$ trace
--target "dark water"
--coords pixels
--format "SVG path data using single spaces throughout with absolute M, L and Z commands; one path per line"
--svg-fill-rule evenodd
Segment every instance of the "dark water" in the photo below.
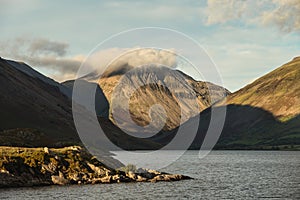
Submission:
M 185 155 L 176 162 L 163 170 L 173 173 L 180 173 L 192 176 L 197 179 L 175 182 L 141 183 L 109 184 L 105 185 L 66 186 L 62 187 L 56 186 L 45 187 L 4 189 L 0 189 L 0 199 L 100 199 L 300 199 L 300 152 L 266 151 L 215 151 L 211 153 L 205 158 L 200 161 L 197 151 L 188 151 Z

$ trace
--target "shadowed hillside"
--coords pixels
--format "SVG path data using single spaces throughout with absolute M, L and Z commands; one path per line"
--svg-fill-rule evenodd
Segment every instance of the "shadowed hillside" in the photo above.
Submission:
M 22 141 L 26 143 L 19 144 L 26 146 L 45 145 L 50 143 L 59 146 L 68 143 L 78 143 L 79 141 L 73 122 L 71 105 L 68 97 L 63 94 L 58 86 L 50 84 L 39 77 L 31 76 L 15 67 L 9 62 L 3 59 L 0 59 L 0 108 L 1 112 L 0 117 L 0 130 L 4 130 L 0 137 L 0 142 L 7 142 L 4 137 L 5 130 L 9 130 L 12 144 L 20 138 L 24 137 Z M 28 129 L 34 130 L 32 132 L 28 131 Z M 31 136 L 34 134 L 37 138 Z M 23 131 L 19 129 L 26 129 Z M 14 64 L 18 64 L 16 61 Z M 13 139 L 15 136 L 16 140 Z
M 11 146 L 36 147 L 44 146 L 53 147 L 60 147 L 77 144 L 82 145 L 74 124 L 72 113 L 72 104 L 71 99 L 62 93 L 59 86 L 64 87 L 52 80 L 49 84 L 50 79 L 40 74 L 37 76 L 31 76 L 26 72 L 34 70 L 22 63 L 16 69 L 17 62 L 0 59 L 0 108 L 1 112 L 0 117 L 0 145 Z M 100 88 L 98 88 L 95 98 L 100 101 L 96 104 L 96 110 L 99 114 L 99 120 L 101 125 L 112 141 L 116 143 L 122 143 L 122 147 L 126 149 L 141 149 L 158 148 L 160 145 L 151 141 L 143 140 L 138 140 L 134 138 L 125 138 L 121 130 L 108 120 L 108 106 L 107 101 Z M 94 139 L 97 137 L 90 137 L 94 144 L 101 143 L 103 138 Z M 93 87 L 93 83 L 81 82 L 81 85 L 86 88 Z M 90 107 L 86 109 L 80 105 L 81 112 L 89 112 Z M 86 132 L 89 133 L 89 128 Z M 24 73 L 24 66 L 26 70 Z M 72 84 L 71 82 L 65 84 Z
M 97 115 L 101 117 L 108 118 L 109 116 L 109 104 L 101 88 L 95 83 L 90 82 L 83 80 L 77 80 L 82 94 L 81 93 L 82 98 L 94 98 L 95 100 L 95 106 L 90 106 L 92 107 L 87 109 L 93 109 L 96 111 Z M 72 91 L 73 90 L 74 80 L 70 80 L 62 83 L 61 84 L 65 86 L 71 90 Z M 93 89 L 95 92 L 94 96 L 90 96 L 93 95 Z
M 216 148 L 221 149 L 242 149 L 281 148 L 292 149 L 299 148 L 300 144 L 300 122 L 299 118 L 300 110 L 300 57 L 296 57 L 291 61 L 278 68 L 229 96 L 221 102 L 217 103 L 214 107 L 223 106 L 227 106 L 227 116 L 222 134 L 217 144 Z M 199 115 L 207 121 L 210 117 L 210 108 Z M 205 131 L 206 124 L 201 124 L 198 139 Z M 192 148 L 198 148 L 199 146 L 195 140 Z
M 215 148 L 216 149 L 290 149 L 294 149 L 300 147 L 300 130 L 299 115 L 296 117 L 285 122 L 282 122 L 276 119 L 271 113 L 260 108 L 240 105 L 227 105 L 227 112 L 223 130 Z M 191 148 L 198 149 L 202 143 L 204 133 L 206 133 L 211 116 L 211 109 L 208 109 L 201 114 L 201 118 L 200 127 L 198 131 L 198 134 Z M 221 111 L 221 107 L 214 108 L 217 113 Z

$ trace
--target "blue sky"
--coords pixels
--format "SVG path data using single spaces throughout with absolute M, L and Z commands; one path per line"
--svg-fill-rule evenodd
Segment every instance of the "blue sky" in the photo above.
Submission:
M 114 34 L 133 28 L 154 26 L 173 29 L 188 35 L 198 42 L 206 51 L 218 67 L 224 82 L 224 86 L 233 91 L 238 89 L 295 57 L 300 55 L 300 0 L 255 0 L 251 1 L 233 0 L 216 1 L 212 0 L 202 1 L 197 0 L 135 1 L 126 0 L 122 1 L 46 1 L 30 0 L 26 1 L 6 0 L 0 0 L 0 55 L 5 58 L 20 60 L 24 61 L 45 74 L 59 81 L 74 77 L 79 64 L 97 44 Z M 55 60 L 52 64 L 51 59 Z M 44 56 L 47 51 L 47 57 Z

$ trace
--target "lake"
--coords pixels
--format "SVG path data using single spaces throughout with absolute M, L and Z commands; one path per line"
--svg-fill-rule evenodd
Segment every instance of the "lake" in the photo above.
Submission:
M 107 184 L 89 185 L 56 186 L 25 188 L 0 189 L 0 199 L 29 199 L 33 200 L 38 199 L 300 199 L 300 152 L 292 151 L 213 151 L 203 159 L 199 159 L 198 155 L 198 151 L 187 151 L 181 158 L 171 165 L 162 170 L 171 173 L 178 173 L 191 176 L 196 179 L 176 182 L 138 183 Z

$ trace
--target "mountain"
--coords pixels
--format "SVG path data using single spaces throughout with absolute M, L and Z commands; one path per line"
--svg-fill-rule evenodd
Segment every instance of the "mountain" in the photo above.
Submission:
M 278 119 L 281 121 L 286 121 L 300 114 L 300 57 L 296 57 L 296 58 L 273 71 L 258 79 L 252 83 L 232 94 L 225 100 L 218 105 L 230 104 L 245 105 L 261 108 L 271 113 Z
M 0 108 L 1 112 L 0 117 L 0 128 L 1 132 L 0 137 L 0 141 L 1 145 L 19 144 L 25 146 L 45 145 L 51 143 L 61 143 L 65 142 L 70 143 L 75 143 L 79 141 L 72 121 L 72 111 L 69 98 L 62 91 L 67 92 L 67 88 L 35 71 L 26 64 L 0 59 Z
M 108 118 L 109 116 L 109 104 L 102 90 L 99 86 L 98 84 L 79 79 L 78 82 L 79 87 L 83 89 L 81 89 L 82 95 L 81 93 L 82 98 L 89 98 L 91 94 L 89 92 L 95 90 L 95 106 L 90 106 L 89 110 L 90 109 L 96 110 L 97 115 L 104 118 Z M 66 87 L 70 89 L 70 91 L 72 91 L 75 80 L 70 80 L 62 83 L 61 84 Z
M 153 129 L 160 129 L 161 123 L 165 120 L 161 117 L 163 114 L 161 109 L 154 110 L 149 114 L 150 107 L 156 104 L 162 105 L 166 113 L 166 122 L 162 127 L 164 131 L 169 131 L 177 127 L 182 123 L 186 121 L 190 118 L 198 114 L 203 110 L 227 96 L 230 92 L 222 87 L 208 82 L 197 81 L 180 71 L 165 67 L 159 66 L 147 66 L 132 68 L 124 66 L 124 68 L 118 70 L 118 72 L 110 73 L 105 73 L 98 81 L 98 82 L 110 104 L 110 119 L 115 123 L 129 131 L 140 133 L 143 130 L 136 128 L 133 124 L 137 124 L 140 126 L 147 126 L 153 118 Z M 114 107 L 119 119 L 117 124 L 112 112 L 112 107 Z M 129 108 L 130 114 L 126 114 L 127 109 L 126 104 L 129 104 Z M 132 119 L 133 123 L 129 123 Z
M 30 76 L 38 79 L 48 84 L 59 88 L 60 91 L 68 97 L 71 97 L 71 92 L 69 89 L 50 78 L 45 76 L 32 68 L 25 63 L 22 62 L 18 62 L 10 60 L 6 60 L 7 64 L 8 64 L 13 67 L 22 72 Z
M 128 71 L 124 70 L 107 74 L 99 79 L 97 83 L 88 82 L 84 80 L 78 80 L 83 89 L 83 99 L 92 94 L 85 93 L 91 88 L 95 88 L 95 108 L 90 105 L 85 108 L 81 106 L 82 112 L 88 112 L 92 109 L 96 109 L 98 116 L 97 120 L 108 138 L 115 144 L 124 149 L 130 150 L 139 149 L 158 149 L 170 142 L 176 136 L 181 115 L 184 123 L 180 126 L 189 129 L 189 127 L 199 126 L 198 132 L 190 148 L 200 149 L 211 119 L 212 108 L 218 117 L 222 116 L 217 113 L 227 110 L 225 122 L 221 135 L 215 147 L 217 149 L 296 149 L 300 147 L 300 83 L 300 58 L 298 57 L 232 94 L 222 87 L 206 82 L 196 81 L 189 76 L 179 71 L 164 67 L 151 66 L 132 68 Z M 62 84 L 58 83 L 34 70 L 24 63 L 0 59 L 0 110 L 0 145 L 23 146 L 50 146 L 54 147 L 80 143 L 73 121 L 71 96 L 74 81 L 68 81 Z M 148 138 L 138 138 L 127 134 L 121 129 L 125 128 L 131 132 L 136 131 L 135 127 L 131 126 L 129 117 L 136 123 L 142 126 L 149 125 L 151 118 L 155 121 L 152 125 L 159 127 L 161 108 L 149 114 L 150 107 L 158 103 L 165 109 L 167 118 L 166 122 L 159 133 Z M 91 141 L 96 144 L 102 144 L 105 139 L 87 131 Z M 122 120 L 120 128 L 116 124 L 113 108 Z M 126 115 L 126 104 L 129 96 L 129 115 Z M 86 118 L 85 124 L 89 125 L 90 118 Z M 200 114 L 200 123 L 196 120 Z M 196 101 L 191 97 L 196 95 Z M 184 134 L 190 134 L 189 130 Z
M 236 92 L 230 95 L 225 99 L 217 103 L 213 106 L 216 113 L 220 112 L 225 106 L 227 110 L 225 124 L 220 138 L 215 148 L 220 149 L 293 149 L 300 147 L 300 61 L 300 57 L 296 57 L 291 61 L 276 69 Z M 191 148 L 195 149 L 200 147 L 203 136 L 207 130 L 211 114 L 211 107 L 200 113 L 201 117 L 200 127 L 196 138 Z M 191 123 L 195 119 L 190 119 Z
M 56 147 L 60 147 L 77 144 L 82 145 L 73 121 L 71 96 L 72 90 L 65 86 L 39 73 L 24 63 L 7 60 L 0 58 L 0 111 L 0 146 L 6 146 L 41 147 L 41 146 Z M 101 126 L 107 135 L 112 141 L 125 149 L 141 149 L 158 148 L 160 145 L 152 141 L 135 139 L 134 137 L 128 137 L 117 127 L 107 119 L 107 109 L 105 102 L 107 102 L 100 88 L 97 89 L 99 95 L 96 95 L 96 99 L 101 99 L 101 102 L 104 107 L 100 107 L 99 113 L 106 114 L 106 118 L 100 115 L 99 120 Z M 87 88 L 93 86 L 92 83 L 81 82 L 82 86 Z M 103 138 L 91 138 L 95 144 L 102 142 Z M 82 107 L 82 112 L 89 112 L 89 108 Z M 64 84 L 72 87 L 72 81 Z M 104 152 L 99 152 L 103 155 Z

